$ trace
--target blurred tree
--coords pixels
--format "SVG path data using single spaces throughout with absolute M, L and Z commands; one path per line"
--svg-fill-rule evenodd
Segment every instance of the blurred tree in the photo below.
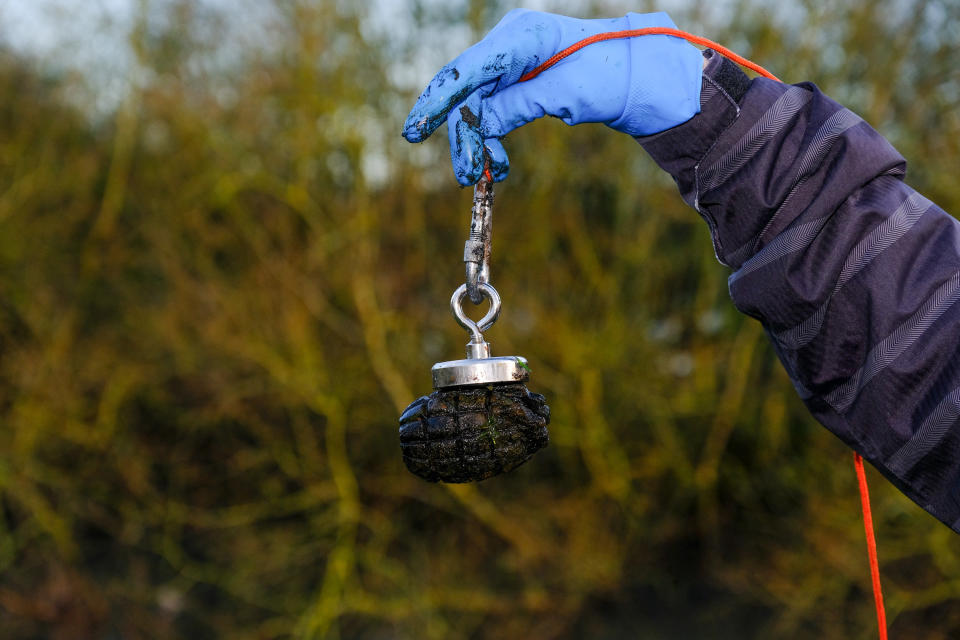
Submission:
M 462 276 L 460 257 L 471 193 L 455 188 L 440 138 L 411 148 L 398 135 L 406 110 L 436 65 L 491 27 L 508 7 L 500 3 L 391 3 L 277 2 L 259 14 L 260 47 L 240 47 L 226 8 L 187 0 L 147 6 L 132 33 L 131 90 L 111 118 L 102 121 L 76 100 L 70 79 L 48 79 L 27 60 L 0 55 L 0 505 L 0 637 L 461 638 L 872 637 L 875 625 L 854 478 L 846 448 L 808 418 L 756 324 L 733 311 L 704 227 L 634 142 L 600 127 L 538 122 L 509 137 L 513 174 L 498 190 L 493 276 L 506 308 L 490 336 L 497 352 L 525 354 L 534 366 L 533 384 L 553 405 L 552 445 L 516 473 L 473 486 L 427 485 L 407 473 L 400 462 L 395 421 L 400 409 L 429 387 L 429 366 L 460 354 L 465 337 L 447 314 L 445 301 Z M 782 10 L 759 0 L 668 7 L 677 23 L 731 45 L 791 81 L 814 80 L 892 138 L 912 161 L 914 182 L 948 210 L 960 211 L 960 190 L 944 170 L 960 160 L 955 45 L 960 9 L 952 3 L 801 3 Z M 960 555 L 954 534 L 871 475 L 891 635 L 940 639 L 960 633 Z M 632 7 L 603 2 L 597 14 L 617 15 Z

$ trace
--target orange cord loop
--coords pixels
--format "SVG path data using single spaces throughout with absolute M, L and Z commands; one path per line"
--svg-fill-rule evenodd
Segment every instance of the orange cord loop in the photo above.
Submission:
M 568 56 L 593 43 L 607 40 L 620 39 L 649 35 L 668 35 L 678 37 L 699 45 L 711 48 L 734 62 L 750 69 L 767 78 L 778 81 L 778 78 L 761 66 L 706 38 L 694 35 L 678 29 L 665 27 L 648 27 L 648 28 L 614 31 L 597 34 L 579 41 L 557 53 L 529 72 L 520 77 L 519 82 L 530 80 Z

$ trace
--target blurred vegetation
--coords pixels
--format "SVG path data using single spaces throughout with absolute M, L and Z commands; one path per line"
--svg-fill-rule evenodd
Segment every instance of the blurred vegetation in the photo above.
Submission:
M 635 143 L 600 126 L 538 122 L 509 137 L 513 175 L 497 189 L 492 277 L 504 300 L 504 316 L 489 335 L 496 353 L 525 355 L 534 369 L 531 388 L 546 395 L 553 410 L 550 447 L 513 474 L 468 486 L 428 485 L 406 472 L 400 459 L 395 420 L 406 403 L 429 391 L 429 365 L 460 356 L 466 337 L 448 314 L 447 298 L 463 277 L 461 255 L 472 193 L 457 188 L 447 164 L 445 134 L 413 148 L 398 137 L 406 110 L 434 67 L 425 43 L 465 30 L 476 40 L 509 8 L 499 3 L 410 3 L 403 26 L 372 30 L 379 4 L 283 2 L 274 5 L 266 47 L 232 52 L 229 64 L 216 64 L 231 40 L 215 9 L 198 2 L 160 3 L 165 21 L 140 20 L 130 34 L 131 88 L 114 112 L 104 115 L 78 98 L 78 78 L 48 73 L 24 56 L 0 56 L 0 638 L 629 638 L 875 637 L 875 620 L 851 454 L 806 414 L 756 323 L 736 314 L 702 223 Z M 890 137 L 911 162 L 911 182 L 949 211 L 960 212 L 960 189 L 950 168 L 960 165 L 960 7 L 954 2 L 851 1 L 828 6 L 811 0 L 789 6 L 743 0 L 668 7 L 678 25 L 725 43 L 792 82 L 812 80 Z M 960 545 L 956 536 L 869 471 L 891 637 L 946 638 L 960 635 Z M 596 16 L 656 8 L 606 2 L 591 8 Z

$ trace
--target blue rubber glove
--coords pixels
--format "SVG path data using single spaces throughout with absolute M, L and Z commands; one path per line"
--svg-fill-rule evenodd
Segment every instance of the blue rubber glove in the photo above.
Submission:
M 404 125 L 403 136 L 410 142 L 421 142 L 447 119 L 454 174 L 462 185 L 474 184 L 481 177 L 486 151 L 494 180 L 502 181 L 510 170 L 507 155 L 499 139 L 514 129 L 545 115 L 554 116 L 571 125 L 586 122 L 602 122 L 614 129 L 634 136 L 654 134 L 684 122 L 699 112 L 702 57 L 697 49 L 678 37 L 656 35 L 598 42 L 588 45 L 527 82 L 518 83 L 520 77 L 571 44 L 598 33 L 658 26 L 676 27 L 666 13 L 628 14 L 624 18 L 584 20 L 517 8 L 506 15 L 485 37 L 440 70 L 417 100 Z

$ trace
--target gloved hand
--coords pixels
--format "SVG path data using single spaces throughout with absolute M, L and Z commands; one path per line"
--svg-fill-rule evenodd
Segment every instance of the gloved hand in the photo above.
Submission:
M 498 182 L 505 178 L 509 169 L 508 157 L 499 139 L 514 129 L 544 115 L 552 115 L 571 125 L 586 122 L 602 122 L 614 129 L 634 136 L 654 134 L 684 122 L 699 112 L 702 57 L 697 49 L 678 37 L 655 35 L 597 42 L 586 46 L 529 81 L 518 83 L 520 77 L 566 47 L 585 38 L 603 32 L 659 26 L 676 27 L 666 13 L 628 14 L 624 18 L 584 20 L 517 8 L 506 15 L 485 37 L 440 70 L 417 100 L 404 125 L 403 136 L 410 142 L 424 141 L 446 118 L 454 172 L 462 186 L 476 183 L 484 169 L 484 149 L 490 160 L 492 177 Z

